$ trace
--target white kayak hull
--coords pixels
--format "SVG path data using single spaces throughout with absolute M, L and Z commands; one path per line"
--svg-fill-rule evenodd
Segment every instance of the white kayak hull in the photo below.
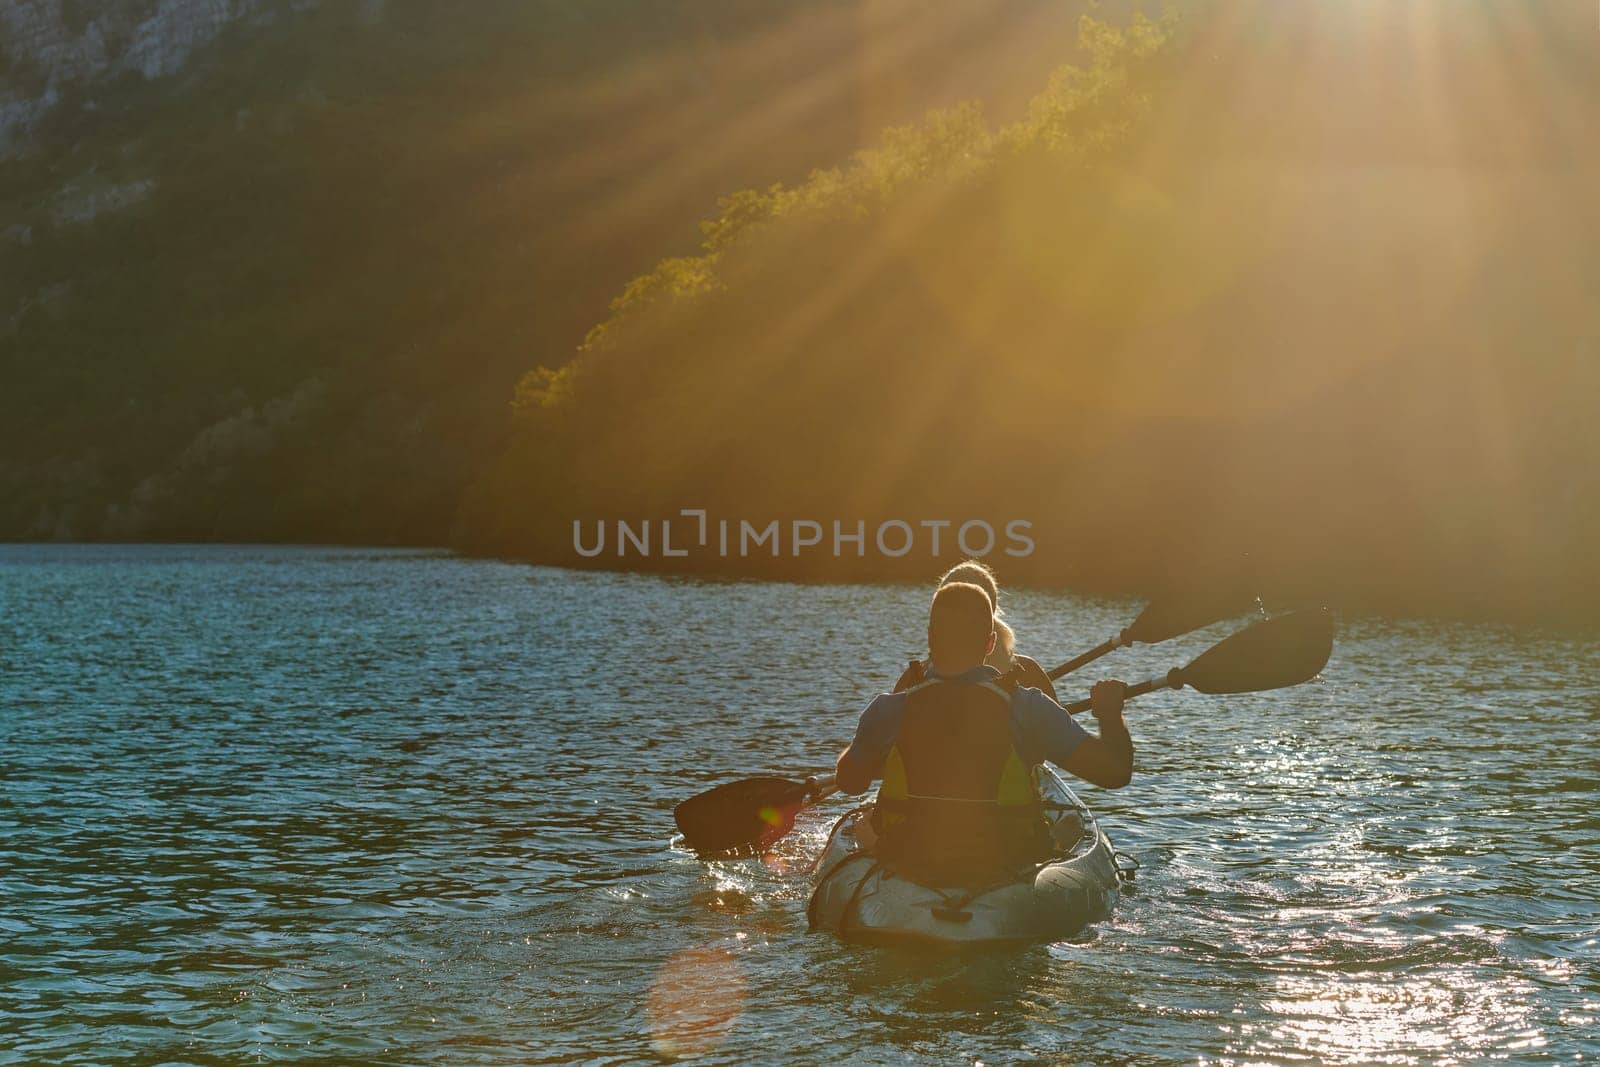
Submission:
M 812 928 L 831 931 L 845 939 L 870 943 L 923 943 L 955 946 L 1005 944 L 1058 939 L 1076 934 L 1090 923 L 1109 917 L 1119 895 L 1119 882 L 1115 851 L 1090 811 L 1052 770 L 1042 767 L 1035 772 L 1059 855 L 1012 880 L 975 893 L 968 889 L 926 886 L 898 876 L 877 861 L 872 852 L 871 805 L 859 807 L 839 820 L 817 865 L 817 882 L 807 911 Z

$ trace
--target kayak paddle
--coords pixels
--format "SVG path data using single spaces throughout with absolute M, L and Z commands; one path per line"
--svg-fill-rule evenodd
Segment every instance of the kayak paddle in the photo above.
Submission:
M 1225 638 L 1185 666 L 1128 687 L 1125 697 L 1132 698 L 1160 689 L 1189 687 L 1207 694 L 1230 694 L 1260 692 L 1296 685 L 1314 678 L 1325 666 L 1331 654 L 1334 632 L 1333 616 L 1326 608 L 1290 612 L 1256 623 Z M 1064 706 L 1074 714 L 1091 709 L 1091 700 L 1085 699 Z
M 1219 621 L 1237 616 L 1259 605 L 1256 595 L 1241 583 L 1197 593 L 1170 594 L 1153 599 L 1130 625 L 1114 637 L 1049 672 L 1048 678 L 1056 680 L 1121 647 L 1129 647 L 1136 643 L 1152 644 L 1166 641 Z
M 1288 613 L 1254 624 L 1227 637 L 1185 666 L 1127 688 L 1129 699 L 1160 689 L 1189 687 L 1208 694 L 1260 692 L 1295 685 L 1317 676 L 1331 655 L 1334 628 L 1332 615 L 1324 608 Z M 689 847 L 702 854 L 764 850 L 790 831 L 798 813 L 836 791 L 832 776 L 802 781 L 762 776 L 723 784 L 683 801 L 674 810 L 674 818 Z M 1090 699 L 1066 705 L 1066 710 L 1075 714 L 1091 709 Z
M 683 801 L 674 808 L 674 819 L 690 848 L 703 854 L 765 849 L 791 830 L 798 812 L 835 792 L 832 775 L 800 782 L 776 777 L 757 777 L 724 784 Z

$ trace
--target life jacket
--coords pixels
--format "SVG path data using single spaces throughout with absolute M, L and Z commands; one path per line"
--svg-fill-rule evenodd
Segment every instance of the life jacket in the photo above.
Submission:
M 1027 657 L 1013 654 L 1011 668 L 1003 672 L 996 668 L 1000 683 L 1004 685 L 1022 681 L 1031 681 L 1036 677 L 1044 683 L 1037 686 L 1054 698 L 1054 691 L 1048 679 L 1036 662 Z M 922 659 L 911 658 L 894 685 L 892 693 L 901 693 L 925 681 L 927 676 L 927 665 Z
M 892 692 L 900 693 L 920 684 L 926 680 L 926 669 L 922 659 L 912 658 L 896 682 Z
M 879 836 L 878 855 L 909 878 L 941 885 L 961 885 L 1042 858 L 1048 849 L 1044 820 L 1031 769 L 1016 752 L 1011 733 L 1011 690 L 991 672 L 985 681 L 931 678 L 906 691 L 907 705 L 894 743 L 886 759 L 873 819 Z

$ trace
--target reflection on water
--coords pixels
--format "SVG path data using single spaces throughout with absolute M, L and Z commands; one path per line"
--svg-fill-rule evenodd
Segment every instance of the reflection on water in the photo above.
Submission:
M 670 807 L 682 797 L 731 776 L 816 771 L 843 746 L 865 694 L 849 678 L 890 680 L 921 638 L 924 590 L 710 583 L 567 573 L 423 553 L 308 549 L 0 548 L 0 1063 L 225 1059 L 471 1064 L 698 1058 L 701 1062 L 970 1060 L 1405 1063 L 1586 1060 L 1600 1053 L 1600 741 L 1600 655 L 1588 641 L 1487 628 L 1351 622 L 1322 683 L 1256 697 L 1152 696 L 1130 710 L 1142 773 L 1126 791 L 1083 793 L 1143 870 L 1112 921 L 1071 942 L 958 958 L 851 948 L 805 932 L 806 868 L 844 798 L 807 820 L 771 860 L 703 864 L 670 846 Z M 1027 650 L 1064 659 L 1124 625 L 1136 606 L 1020 593 L 1007 605 Z M 1131 679 L 1181 662 L 1222 630 L 1120 655 L 1109 668 Z
M 676 954 L 657 971 L 649 991 L 647 1013 L 651 1050 L 667 1058 L 700 1057 L 715 1050 L 725 1041 L 739 1019 L 743 1007 L 745 984 L 738 958 L 728 949 L 690 948 Z

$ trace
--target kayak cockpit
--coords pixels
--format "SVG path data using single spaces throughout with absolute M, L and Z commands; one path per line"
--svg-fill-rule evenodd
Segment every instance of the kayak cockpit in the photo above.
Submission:
M 1108 916 L 1117 897 L 1118 881 L 1114 852 L 1090 811 L 1052 770 L 1040 767 L 1035 773 L 1055 853 L 1042 861 L 975 879 L 964 885 L 930 885 L 910 879 L 876 854 L 871 804 L 859 806 L 838 820 L 816 865 L 817 882 L 807 909 L 811 928 L 831 930 L 845 939 L 873 942 L 905 941 L 953 945 L 994 944 L 1071 936 L 1086 924 Z

